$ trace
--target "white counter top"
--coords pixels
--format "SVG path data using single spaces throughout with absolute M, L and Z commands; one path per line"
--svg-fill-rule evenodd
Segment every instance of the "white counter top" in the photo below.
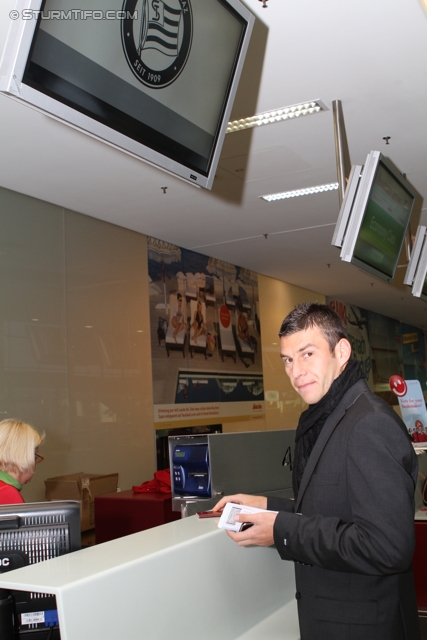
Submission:
M 216 520 L 201 520 L 194 516 L 8 573 L 0 575 L 0 587 L 56 594 L 62 640 L 168 640 L 173 633 L 178 640 L 218 640 L 298 640 L 299 636 L 296 608 L 293 564 L 281 561 L 275 548 L 239 548 L 223 531 L 218 529 Z

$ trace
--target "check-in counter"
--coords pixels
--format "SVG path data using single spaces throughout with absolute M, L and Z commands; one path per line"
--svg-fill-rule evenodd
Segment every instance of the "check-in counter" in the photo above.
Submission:
M 293 563 L 282 562 L 274 548 L 238 547 L 217 525 L 217 519 L 199 520 L 197 516 L 186 518 L 57 558 L 0 575 L 0 588 L 55 594 L 57 603 L 62 640 L 118 640 L 140 640 L 144 638 L 155 640 L 169 640 L 173 637 L 189 640 L 299 640 Z
M 427 584 L 426 580 L 427 564 L 427 508 L 423 500 L 424 485 L 427 477 L 427 453 L 424 452 L 418 456 L 419 469 L 418 480 L 415 495 L 415 526 L 416 546 L 413 561 L 413 569 L 418 610 L 423 612 L 427 611 Z
M 180 511 L 184 517 L 212 508 L 222 496 L 240 493 L 293 498 L 292 481 L 292 464 L 295 436 L 295 430 L 275 430 L 271 431 L 261 431 L 169 436 L 169 457 L 171 468 L 172 507 L 174 511 Z

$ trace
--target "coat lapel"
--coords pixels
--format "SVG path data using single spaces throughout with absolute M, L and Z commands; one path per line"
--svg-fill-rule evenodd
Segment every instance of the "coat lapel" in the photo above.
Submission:
M 295 507 L 295 512 L 299 513 L 299 508 L 305 491 L 318 462 L 323 450 L 332 434 L 344 416 L 349 407 L 351 407 L 358 398 L 369 389 L 364 379 L 362 379 L 357 382 L 349 389 L 335 409 L 327 419 L 312 451 L 308 460 L 302 477 Z

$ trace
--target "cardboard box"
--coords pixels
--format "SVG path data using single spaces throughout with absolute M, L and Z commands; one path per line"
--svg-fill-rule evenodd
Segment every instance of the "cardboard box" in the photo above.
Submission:
M 81 544 L 82 548 L 85 548 L 90 546 L 94 546 L 96 543 L 96 536 L 95 529 L 91 529 L 86 531 L 82 532 L 81 537 Z
M 94 497 L 100 495 L 116 492 L 118 484 L 118 473 L 103 475 L 89 474 L 82 472 L 51 478 L 45 480 L 45 496 L 46 500 L 76 500 L 80 501 L 81 507 L 81 532 L 95 528 Z

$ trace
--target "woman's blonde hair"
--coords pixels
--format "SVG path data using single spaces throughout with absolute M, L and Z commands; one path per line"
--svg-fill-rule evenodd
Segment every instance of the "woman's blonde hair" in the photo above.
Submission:
M 0 422 L 0 469 L 7 472 L 18 473 L 34 470 L 35 466 L 35 451 L 40 444 L 44 441 L 45 433 L 41 434 L 28 424 L 18 420 L 6 419 Z

